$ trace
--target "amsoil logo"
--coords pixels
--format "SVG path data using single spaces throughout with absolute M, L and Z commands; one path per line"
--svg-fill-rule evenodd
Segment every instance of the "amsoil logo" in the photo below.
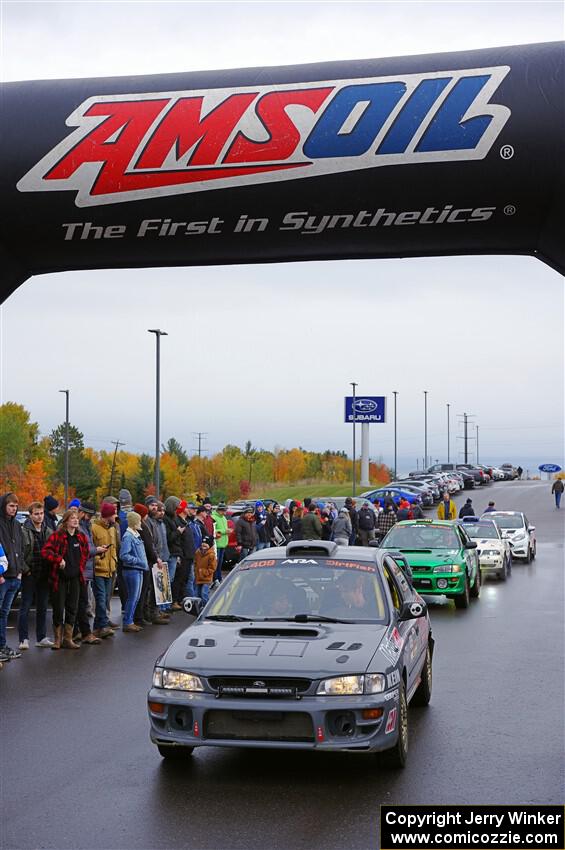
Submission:
M 484 159 L 510 117 L 510 108 L 488 102 L 511 68 L 500 67 L 287 85 L 92 97 L 87 99 L 67 118 L 66 125 L 77 128 L 19 180 L 18 191 L 76 191 L 75 205 L 84 207 L 235 186 L 296 179 L 381 166 Z

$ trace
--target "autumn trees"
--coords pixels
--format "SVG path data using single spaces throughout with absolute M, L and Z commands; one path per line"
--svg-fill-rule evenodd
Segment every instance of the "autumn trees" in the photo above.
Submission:
M 248 440 L 243 448 L 229 443 L 219 452 L 209 457 L 195 455 L 191 457 L 176 438 L 172 437 L 163 445 L 160 461 L 162 498 L 172 495 L 193 499 L 208 494 L 215 500 L 231 500 L 260 492 L 262 487 L 269 484 L 294 484 L 305 481 L 339 484 L 347 484 L 352 478 L 352 464 L 345 452 L 313 452 L 300 448 L 266 450 L 257 448 Z M 64 424 L 55 428 L 49 436 L 41 437 L 39 425 L 33 422 L 24 407 L 12 402 L 0 406 L 0 483 L 3 491 L 12 490 L 18 493 L 22 507 L 52 492 L 62 503 L 64 468 Z M 137 454 L 121 449 L 96 450 L 84 445 L 84 436 L 77 426 L 69 425 L 69 498 L 76 497 L 98 503 L 107 495 L 117 495 L 121 487 L 130 490 L 134 501 L 140 501 L 154 492 L 153 476 L 154 460 L 148 453 Z M 382 465 L 370 464 L 370 477 L 373 482 L 385 482 L 389 480 L 388 470 Z

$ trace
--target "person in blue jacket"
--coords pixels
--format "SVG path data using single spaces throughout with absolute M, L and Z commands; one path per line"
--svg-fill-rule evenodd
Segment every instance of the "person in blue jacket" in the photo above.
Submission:
M 127 598 L 123 613 L 123 632 L 134 633 L 140 631 L 144 628 L 134 623 L 134 613 L 141 594 L 144 572 L 149 570 L 144 544 L 140 534 L 142 520 L 140 514 L 130 510 L 127 514 L 127 528 L 122 539 L 120 553 L 120 559 L 122 563 L 122 570 L 127 590 Z

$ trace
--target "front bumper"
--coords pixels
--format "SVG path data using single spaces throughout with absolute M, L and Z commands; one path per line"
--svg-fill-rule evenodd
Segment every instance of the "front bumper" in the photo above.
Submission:
M 529 542 L 526 538 L 526 540 L 514 542 L 511 538 L 510 540 L 510 546 L 513 559 L 514 558 L 522 558 L 526 559 L 528 555 Z
M 382 694 L 345 697 L 303 697 L 299 699 L 249 698 L 218 698 L 212 693 L 193 693 L 151 688 L 148 695 L 148 703 L 161 703 L 163 712 L 149 711 L 151 742 L 163 746 L 221 746 L 255 748 L 265 747 L 313 750 L 381 751 L 393 747 L 397 740 L 399 691 L 397 686 Z M 364 719 L 361 712 L 368 709 L 380 709 L 382 713 L 379 719 Z
M 504 558 L 502 555 L 492 556 L 485 556 L 481 555 L 479 560 L 480 564 L 481 573 L 487 574 L 492 573 L 498 574 L 504 571 Z
M 421 593 L 435 595 L 444 595 L 451 596 L 463 594 L 465 589 L 465 571 L 456 574 L 452 573 L 421 573 L 417 572 L 416 568 L 412 567 L 413 573 L 413 585 L 416 590 Z

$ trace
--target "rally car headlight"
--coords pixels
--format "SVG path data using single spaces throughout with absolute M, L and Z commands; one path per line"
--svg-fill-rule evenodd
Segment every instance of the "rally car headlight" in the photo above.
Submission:
M 361 695 L 364 691 L 364 676 L 360 675 L 354 675 L 350 676 L 344 676 L 323 680 L 319 685 L 316 692 L 319 695 L 329 696 L 334 695 Z
M 434 567 L 433 572 L 436 573 L 441 573 L 445 572 L 449 573 L 451 572 L 456 573 L 461 572 L 461 567 L 457 564 L 444 564 L 446 565 L 438 566 Z
M 365 674 L 365 693 L 370 694 L 381 693 L 385 691 L 386 687 L 386 678 L 383 674 L 375 673 L 373 674 Z
M 154 687 L 177 690 L 197 692 L 202 692 L 204 689 L 201 679 L 196 675 L 192 673 L 176 671 L 167 669 L 155 668 L 153 676 L 153 683 Z
M 490 549 L 486 549 L 481 552 L 484 556 L 497 557 L 500 555 L 500 554 L 498 550 Z

